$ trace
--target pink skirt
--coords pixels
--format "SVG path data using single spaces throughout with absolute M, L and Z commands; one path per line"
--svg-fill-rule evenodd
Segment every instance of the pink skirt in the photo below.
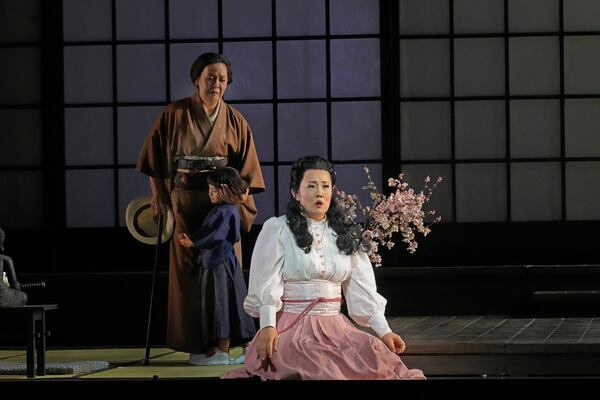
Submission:
M 408 369 L 397 354 L 388 349 L 380 339 L 355 327 L 345 315 L 305 315 L 290 329 L 280 335 L 278 349 L 271 359 L 274 369 L 268 368 L 266 372 L 257 358 L 257 334 L 247 348 L 245 366 L 225 374 L 220 378 L 246 378 L 258 376 L 263 380 L 297 379 L 306 380 L 381 380 L 404 379 L 426 379 L 422 371 L 418 369 Z M 285 329 L 299 314 L 283 312 L 278 322 L 279 330 Z

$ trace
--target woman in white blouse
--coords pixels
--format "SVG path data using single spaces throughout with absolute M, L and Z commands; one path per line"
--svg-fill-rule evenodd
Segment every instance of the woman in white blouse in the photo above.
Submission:
M 223 378 L 237 378 L 258 376 L 264 379 L 424 379 L 423 371 L 416 369 L 408 370 L 397 354 L 405 350 L 405 342 L 390 329 L 384 315 L 386 300 L 377 293 L 373 269 L 366 253 L 362 250 L 359 225 L 347 224 L 334 196 L 335 172 L 332 164 L 318 155 L 299 159 L 292 167 L 290 183 L 291 197 L 286 215 L 266 221 L 257 239 L 251 261 L 248 295 L 244 303 L 245 310 L 252 316 L 260 319 L 260 329 L 247 350 L 245 366 L 225 374 Z M 340 310 L 342 292 L 351 318 L 361 326 L 370 327 L 376 336 L 356 328 Z

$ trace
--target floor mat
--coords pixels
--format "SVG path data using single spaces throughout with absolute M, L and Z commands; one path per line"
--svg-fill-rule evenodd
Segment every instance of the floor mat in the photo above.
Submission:
M 66 362 L 51 362 L 46 364 L 46 375 L 67 375 L 87 373 L 103 370 L 109 368 L 109 363 L 106 361 L 70 361 Z M 0 362 L 0 375 L 23 375 L 27 373 L 26 363 L 16 362 Z

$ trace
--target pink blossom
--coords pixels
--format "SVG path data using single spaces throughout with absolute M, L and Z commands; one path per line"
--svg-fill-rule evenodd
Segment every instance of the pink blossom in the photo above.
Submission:
M 380 245 L 392 250 L 395 244 L 393 237 L 398 231 L 402 236 L 402 242 L 406 244 L 407 252 L 414 253 L 418 246 L 415 233 L 419 233 L 425 236 L 431 232 L 429 225 L 440 221 L 440 217 L 435 218 L 432 223 L 424 226 L 424 218 L 429 215 L 435 215 L 435 210 L 423 211 L 423 205 L 429 201 L 434 188 L 443 180 L 439 176 L 434 184 L 429 186 L 431 179 L 428 175 L 424 181 L 424 189 L 417 193 L 403 180 L 403 173 L 397 178 L 391 178 L 387 179 L 388 187 L 393 188 L 392 192 L 387 196 L 379 192 L 370 175 L 369 169 L 365 165 L 364 170 L 368 179 L 367 185 L 363 186 L 363 190 L 369 191 L 371 204 L 364 207 L 356 195 L 350 195 L 342 191 L 337 191 L 338 200 L 349 222 L 356 222 L 358 209 L 363 214 L 364 220 L 362 224 L 363 230 L 362 236 L 366 251 L 373 264 L 377 267 L 381 266 L 382 259 L 378 252 Z

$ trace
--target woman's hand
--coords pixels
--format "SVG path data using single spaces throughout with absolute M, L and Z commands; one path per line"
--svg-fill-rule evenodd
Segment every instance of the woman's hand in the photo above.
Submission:
M 166 214 L 167 210 L 167 209 L 163 201 L 161 200 L 159 195 L 155 195 L 151 197 L 151 207 L 155 214 Z
M 161 214 L 166 215 L 170 209 L 170 199 L 168 194 L 165 188 L 163 183 L 158 179 L 154 177 L 150 177 L 150 184 L 152 196 L 151 197 L 151 207 L 153 211 L 157 214 Z
M 393 332 L 388 332 L 390 333 L 385 334 L 381 339 L 388 348 L 395 353 L 403 353 L 406 347 L 404 340 L 400 336 Z
M 262 361 L 272 357 L 274 352 L 278 349 L 279 338 L 275 327 L 267 326 L 260 330 L 259 335 L 258 333 L 257 352 L 258 358 Z

